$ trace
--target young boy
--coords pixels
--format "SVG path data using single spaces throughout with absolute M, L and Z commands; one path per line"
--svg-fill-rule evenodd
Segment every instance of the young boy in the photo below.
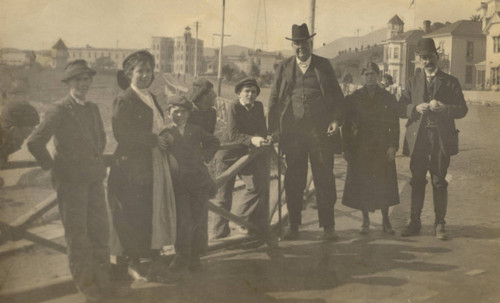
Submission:
M 220 144 L 218 139 L 198 126 L 187 123 L 193 105 L 183 96 L 170 99 L 167 108 L 168 116 L 172 121 L 172 125 L 168 126 L 160 136 L 170 134 L 173 138 L 173 144 L 169 147 L 178 163 L 178 171 L 173 173 L 177 215 L 177 234 L 175 243 L 176 255 L 170 266 L 170 270 L 174 273 L 179 274 L 188 269 L 195 271 L 201 270 L 200 256 L 205 250 L 208 239 L 207 229 L 208 219 L 208 209 L 207 205 L 209 198 L 215 194 L 215 185 L 204 162 L 208 162 L 212 159 Z
M 30 151 L 45 170 L 52 170 L 53 184 L 56 191 L 61 216 L 64 227 L 71 273 L 76 286 L 85 296 L 88 302 L 99 302 L 106 296 L 112 293 L 109 280 L 109 224 L 104 192 L 103 181 L 106 175 L 106 168 L 102 157 L 106 142 L 106 137 L 100 113 L 97 105 L 87 100 L 86 96 L 90 88 L 95 71 L 89 68 L 85 60 L 76 60 L 67 65 L 62 79 L 69 87 L 69 94 L 61 100 L 55 103 L 47 112 L 43 121 L 33 133 L 27 143 Z M 45 146 L 53 135 L 56 153 L 53 158 Z

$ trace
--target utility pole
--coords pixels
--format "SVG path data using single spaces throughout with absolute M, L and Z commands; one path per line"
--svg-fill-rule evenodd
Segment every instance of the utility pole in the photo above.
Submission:
M 198 76 L 198 66 L 197 68 L 198 62 L 198 33 L 199 23 L 200 22 L 196 21 L 196 33 L 195 48 L 195 52 L 194 57 L 195 55 L 194 62 L 194 76 L 196 80 Z
M 312 34 L 314 33 L 315 15 L 316 0 L 310 0 L 310 18 L 309 22 L 310 34 Z M 311 41 L 312 46 L 313 45 L 313 41 Z
M 222 68 L 223 48 L 224 32 L 225 12 L 225 0 L 222 0 L 222 22 L 221 37 L 221 41 L 219 53 L 219 57 L 218 74 L 218 95 L 220 98 L 221 93 L 222 75 Z

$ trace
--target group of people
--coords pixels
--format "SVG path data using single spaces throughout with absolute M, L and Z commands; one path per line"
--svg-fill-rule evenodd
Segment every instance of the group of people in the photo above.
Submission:
M 113 102 L 112 127 L 117 144 L 109 174 L 107 195 L 112 222 L 110 226 L 103 182 L 107 174 L 103 154 L 106 138 L 98 106 L 86 99 L 95 72 L 82 59 L 67 64 L 62 80 L 69 86 L 69 94 L 52 106 L 28 140 L 28 147 L 43 169 L 51 169 L 66 237 L 71 272 L 78 288 L 91 303 L 121 293 L 110 282 L 110 252 L 123 258 L 131 269 L 150 280 L 178 278 L 186 271 L 200 271 L 200 258 L 208 243 L 208 200 L 215 197 L 214 204 L 231 211 L 235 176 L 217 190 L 205 163 L 215 158 L 216 173 L 221 173 L 251 149 L 257 149 L 277 143 L 287 165 L 284 184 L 290 225 L 284 236 L 287 241 L 300 238 L 301 213 L 309 163 L 315 187 L 319 222 L 325 240 L 336 240 L 334 208 L 337 198 L 334 173 L 334 154 L 342 153 L 348 164 L 347 174 L 342 203 L 363 212 L 362 234 L 369 233 L 369 212 L 380 209 L 383 216 L 383 232 L 394 234 L 389 218 L 389 207 L 399 203 L 395 156 L 399 146 L 399 118 L 407 118 L 404 154 L 410 155 L 411 185 L 411 220 L 402 232 L 402 236 L 418 235 L 421 229 L 420 214 L 423 206 L 427 171 L 431 174 L 434 200 L 436 237 L 443 240 L 447 237 L 444 226 L 447 203 L 446 172 L 452 155 L 458 152 L 458 134 L 453 120 L 466 116 L 467 109 L 458 80 L 437 68 L 438 54 L 433 39 L 419 40 L 416 52 L 424 64 L 424 71 L 408 82 L 400 100 L 379 85 L 380 70 L 377 64 L 368 61 L 362 71 L 364 86 L 345 98 L 329 61 L 312 53 L 312 37 L 306 24 L 292 26 L 291 42 L 295 55 L 281 62 L 275 72 L 266 119 L 263 102 L 256 101 L 261 89 L 254 78 L 245 78 L 235 85 L 236 100 L 229 105 L 226 128 L 222 140 L 239 144 L 237 149 L 219 149 L 220 141 L 214 135 L 216 119 L 214 86 L 207 79 L 196 79 L 187 95 L 169 97 L 165 113 L 148 89 L 154 79 L 155 58 L 147 51 L 139 51 L 127 56 L 118 75 L 118 83 L 123 90 Z M 260 153 L 237 174 L 246 185 L 246 191 L 235 213 L 253 224 L 265 233 L 268 222 L 269 210 L 264 200 L 269 196 L 265 166 L 267 153 Z M 214 216 L 213 233 L 215 239 L 227 237 L 231 231 L 226 218 Z M 174 244 L 176 255 L 167 267 L 160 256 L 161 247 Z M 53 136 L 56 152 L 53 158 L 47 149 L 46 144 Z M 146 271 L 140 269 L 143 258 L 152 260 Z M 110 246 L 110 230 L 116 241 Z

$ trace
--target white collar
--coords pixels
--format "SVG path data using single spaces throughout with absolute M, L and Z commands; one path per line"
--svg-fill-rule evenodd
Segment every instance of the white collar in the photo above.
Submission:
M 302 61 L 297 57 L 296 56 L 296 61 L 299 66 L 302 64 L 304 66 L 309 67 L 309 66 L 311 62 L 312 55 L 310 55 L 308 59 L 306 61 Z
M 148 96 L 150 95 L 148 89 L 140 89 L 138 88 L 133 84 L 130 85 L 131 87 L 136 93 L 141 94 Z
M 427 71 L 427 70 L 424 69 L 426 77 L 435 77 L 436 74 L 438 70 L 437 66 L 433 71 L 433 72 L 429 74 Z
M 70 91 L 70 96 L 74 99 L 77 104 L 81 105 L 85 105 L 90 101 L 83 100 L 78 98 L 71 92 Z

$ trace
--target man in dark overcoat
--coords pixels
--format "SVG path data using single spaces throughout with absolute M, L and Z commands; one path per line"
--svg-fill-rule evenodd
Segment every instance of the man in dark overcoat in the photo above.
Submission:
M 69 94 L 51 107 L 46 113 L 44 119 L 28 140 L 27 146 L 44 170 L 52 170 L 53 184 L 57 193 L 60 213 L 64 227 L 71 273 L 78 289 L 86 296 L 87 302 L 98 302 L 111 291 L 109 279 L 109 223 L 103 183 L 106 173 L 103 156 L 106 140 L 102 119 L 97 105 L 87 100 L 86 96 L 96 72 L 88 67 L 85 60 L 76 60 L 67 65 L 62 79 L 70 88 Z M 54 136 L 55 153 L 54 157 L 47 151 L 46 144 Z
M 298 228 L 301 223 L 301 213 L 308 168 L 308 158 L 311 163 L 313 178 L 317 195 L 317 202 L 320 227 L 324 228 L 324 238 L 328 240 L 335 240 L 337 236 L 334 229 L 334 206 L 337 197 L 333 172 L 333 157 L 335 148 L 341 149 L 339 144 L 334 141 L 338 138 L 338 129 L 342 122 L 344 97 L 331 65 L 327 59 L 312 54 L 312 38 L 315 34 L 310 35 L 306 24 L 292 26 L 292 38 L 286 38 L 292 41 L 292 46 L 296 55 L 284 60 L 277 68 L 273 82 L 270 97 L 268 117 L 268 131 L 274 138 L 279 140 L 282 151 L 286 158 L 287 168 L 285 176 L 285 187 L 290 224 L 290 228 L 285 235 L 285 239 L 296 239 L 298 235 Z
M 434 41 L 430 38 L 425 38 L 418 41 L 416 52 L 424 66 L 424 70 L 408 81 L 400 100 L 403 107 L 402 116 L 407 118 L 405 139 L 408 147 L 406 154 L 410 156 L 411 186 L 411 207 L 410 222 L 402 232 L 402 236 L 411 236 L 419 234 L 421 227 L 420 217 L 424 202 L 427 170 L 430 172 L 432 185 L 435 216 L 435 230 L 437 239 L 447 240 L 445 228 L 445 217 L 447 209 L 447 185 L 446 176 L 450 161 L 450 157 L 458 153 L 458 131 L 455 126 L 455 119 L 463 118 L 468 111 L 459 82 L 456 78 L 440 70 L 437 65 L 439 57 Z

